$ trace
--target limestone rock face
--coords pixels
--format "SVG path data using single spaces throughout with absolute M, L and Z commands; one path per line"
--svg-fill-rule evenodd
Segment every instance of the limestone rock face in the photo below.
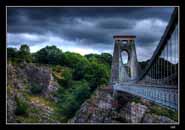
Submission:
M 143 119 L 143 123 L 174 123 L 176 122 L 167 117 L 163 116 L 161 116 L 153 114 L 146 114 Z
M 10 123 L 17 123 L 16 118 L 15 111 L 17 107 L 16 98 L 19 98 L 22 102 L 23 100 L 28 103 L 29 107 L 29 108 L 36 109 L 42 113 L 39 118 L 41 119 L 41 122 L 47 122 L 47 115 L 51 115 L 52 114 L 52 110 L 47 105 L 43 106 L 40 102 L 36 102 L 32 103 L 27 95 L 33 96 L 30 90 L 30 86 L 31 86 L 33 82 L 43 87 L 43 89 L 39 96 L 50 99 L 50 100 L 56 102 L 57 100 L 55 96 L 54 98 L 54 93 L 55 93 L 59 86 L 52 76 L 52 72 L 50 68 L 46 66 L 33 64 L 23 63 L 22 64 L 16 65 L 8 64 L 7 67 L 7 122 Z M 29 113 L 29 115 L 34 115 L 34 113 Z M 41 106 L 37 105 L 41 104 Z M 39 115 L 35 115 L 35 117 L 37 116 Z M 57 122 L 56 120 L 53 122 Z M 48 121 L 51 122 L 51 120 Z
M 51 97 L 51 94 L 56 91 L 59 85 L 55 82 L 53 76 L 52 77 L 52 72 L 50 68 L 46 66 L 31 64 L 25 64 L 21 69 L 20 67 L 16 69 L 17 71 L 18 77 L 22 77 L 23 79 L 25 78 L 31 86 L 32 82 L 33 83 L 37 84 L 43 88 L 42 93 L 43 95 L 47 97 Z
M 136 123 L 140 123 L 142 120 L 143 116 L 145 113 L 147 109 L 147 108 L 146 106 L 139 103 L 129 102 L 127 105 L 120 110 L 120 114 L 123 119 L 125 119 L 126 122 Z
M 104 88 L 100 89 L 97 89 L 95 93 L 90 99 L 83 103 L 83 104 L 73 118 L 68 121 L 70 123 L 174 123 L 174 121 L 169 118 L 164 116 L 159 116 L 154 114 L 149 113 L 150 111 L 150 107 L 148 107 L 152 104 L 148 102 L 150 101 L 145 101 L 143 98 L 141 102 L 137 102 L 133 100 L 131 100 L 132 96 L 125 93 L 121 94 L 118 95 L 122 97 L 117 98 L 113 97 L 113 96 L 112 92 L 106 90 L 104 90 L 108 88 Z
M 111 93 L 104 89 L 100 89 L 95 92 L 95 93 L 92 97 L 92 98 L 83 103 L 81 107 L 74 117 L 68 122 L 71 123 L 111 123 L 112 121 L 111 115 L 112 109 L 112 103 L 113 99 L 111 95 Z
M 8 78 L 7 85 L 7 91 L 8 89 L 7 96 L 7 122 L 11 122 L 13 123 L 17 122 L 15 120 L 15 113 L 14 113 L 16 109 L 16 104 L 15 100 L 16 92 L 15 90 L 17 89 L 13 89 L 10 85 L 14 84 L 16 88 L 15 70 L 14 67 L 10 64 L 8 64 L 7 67 L 7 80 Z
M 15 118 L 15 113 L 14 113 L 16 109 L 16 107 L 15 96 L 11 95 L 13 96 L 8 95 L 7 98 L 8 96 L 7 101 L 7 122 L 16 123 L 16 118 L 15 120 L 16 116 Z
M 49 68 L 45 67 L 37 67 L 37 66 L 33 64 L 31 64 L 27 65 L 24 69 L 24 71 L 29 81 L 34 83 L 38 84 L 44 88 L 44 90 L 46 90 L 48 85 L 49 85 L 50 77 L 51 72 L 50 72 Z

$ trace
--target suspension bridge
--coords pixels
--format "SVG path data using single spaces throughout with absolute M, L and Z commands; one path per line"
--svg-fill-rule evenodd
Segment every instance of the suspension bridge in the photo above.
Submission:
M 125 92 L 138 96 L 142 97 L 160 105 L 176 110 L 178 110 L 179 92 L 178 82 L 179 54 L 179 50 L 178 29 L 179 31 L 178 22 L 178 10 L 179 9 L 175 8 L 172 14 L 168 24 L 152 56 L 148 62 L 144 69 L 142 69 L 137 59 L 137 55 L 135 47 L 135 42 L 136 36 L 130 35 L 118 35 L 114 36 L 115 43 L 114 48 L 112 64 L 112 68 L 111 81 L 113 88 L 114 92 L 118 91 Z M 128 54 L 127 63 L 123 63 L 122 53 L 125 52 Z

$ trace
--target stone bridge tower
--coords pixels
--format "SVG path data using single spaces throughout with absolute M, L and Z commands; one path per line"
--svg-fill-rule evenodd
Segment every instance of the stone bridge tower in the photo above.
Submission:
M 113 56 L 112 63 L 112 69 L 111 82 L 114 83 L 118 83 L 127 82 L 134 79 L 138 78 L 140 70 L 140 66 L 137 60 L 137 56 L 135 46 L 135 40 L 136 36 L 130 35 L 132 36 L 124 35 L 117 35 L 113 37 L 115 41 Z M 124 50 L 128 55 L 127 69 L 126 70 L 125 66 L 122 61 L 122 56 L 121 54 Z

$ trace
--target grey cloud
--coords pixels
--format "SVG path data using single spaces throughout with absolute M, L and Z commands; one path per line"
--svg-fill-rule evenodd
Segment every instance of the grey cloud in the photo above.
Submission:
M 39 43 L 44 43 L 49 42 L 49 36 L 52 35 L 68 41 L 76 42 L 76 46 L 88 46 L 95 49 L 104 50 L 111 50 L 113 45 L 113 35 L 119 34 L 122 35 L 136 35 L 137 39 L 137 45 L 140 47 L 150 46 L 154 46 L 160 39 L 166 26 L 167 25 L 163 23 L 167 23 L 173 10 L 172 7 L 167 8 L 157 7 L 153 8 L 149 7 L 145 8 L 139 7 L 133 7 L 99 8 L 95 7 L 77 8 L 67 7 L 69 8 L 45 8 L 36 8 L 31 7 L 27 8 L 15 7 L 9 7 L 8 9 L 7 22 L 8 26 L 7 27 L 9 34 L 15 35 L 18 37 L 9 37 L 12 38 L 8 43 L 13 45 L 20 44 L 23 42 L 27 42 L 28 44 L 33 45 Z M 25 34 L 36 35 L 41 36 L 35 40 L 26 38 L 20 34 Z M 148 22 L 142 22 L 143 20 L 148 20 Z
M 96 26 L 100 28 L 107 29 L 129 29 L 133 28 L 136 23 L 136 21 L 124 19 L 125 18 L 112 18 L 106 19 L 107 18 L 103 19 L 102 19 L 98 21 Z

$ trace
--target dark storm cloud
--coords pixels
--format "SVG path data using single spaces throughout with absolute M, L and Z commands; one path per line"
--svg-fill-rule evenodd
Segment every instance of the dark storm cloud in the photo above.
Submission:
M 102 19 L 98 21 L 96 26 L 99 28 L 104 29 L 132 29 L 136 23 L 135 21 L 121 18 L 111 18 L 107 19 Z
M 99 7 L 101 8 L 97 7 L 64 7 L 66 8 L 57 7 L 53 8 L 49 7 L 35 8 L 36 7 L 23 8 L 25 7 L 20 8 L 12 7 L 13 8 L 8 8 L 8 12 L 10 17 L 15 17 L 15 14 L 20 14 L 24 15 L 25 14 L 32 19 L 39 20 L 46 20 L 51 19 L 55 20 L 59 18 L 60 16 L 67 17 L 92 17 L 96 18 L 101 17 L 111 17 L 109 16 L 116 17 L 122 17 L 124 16 L 125 18 L 136 19 L 151 18 L 151 17 L 155 18 L 159 18 L 165 20 L 169 19 L 167 18 L 168 14 L 171 13 L 171 8 L 155 7 L 118 7 L 114 8 L 110 7 L 103 7 L 105 8 Z
M 30 8 L 22 7 L 9 7 L 7 11 L 7 25 L 8 33 L 10 37 L 8 44 L 15 45 L 22 41 L 32 45 L 39 43 L 51 42 L 47 38 L 54 36 L 63 39 L 67 41 L 80 42 L 75 44 L 85 46 L 90 46 L 97 49 L 99 45 L 104 46 L 112 47 L 113 41 L 112 37 L 116 34 L 121 34 L 125 35 L 130 34 L 136 35 L 139 47 L 152 45 L 159 41 L 162 34 L 173 10 L 173 7 L 149 7 L 145 8 L 137 7 L 118 7 L 114 8 L 108 7 L 101 8 L 95 7 L 64 7 L 66 8 L 58 7 L 53 8 L 45 7 L 37 7 L 28 7 Z M 60 43 L 60 40 L 56 41 Z

